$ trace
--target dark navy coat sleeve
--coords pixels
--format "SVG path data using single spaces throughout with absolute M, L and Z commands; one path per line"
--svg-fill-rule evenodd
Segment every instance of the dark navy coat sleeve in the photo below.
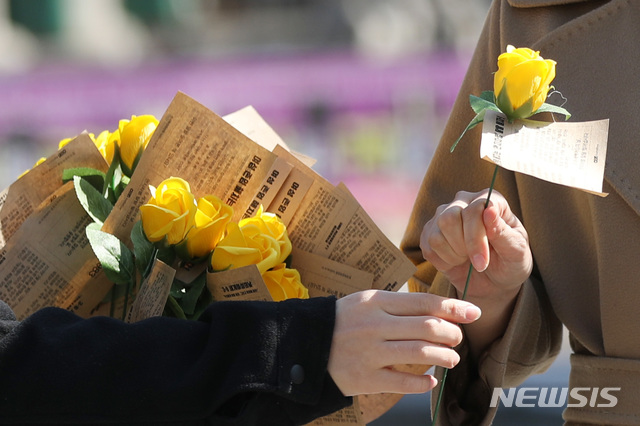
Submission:
M 0 302 L 0 424 L 150 424 L 291 425 L 302 424 L 351 404 L 352 400 L 342 395 L 326 370 L 335 319 L 335 298 L 316 298 L 308 300 L 289 300 L 282 302 L 219 302 L 212 304 L 198 322 L 159 317 L 129 324 L 107 317 L 84 319 L 59 308 L 45 308 L 19 323 Z

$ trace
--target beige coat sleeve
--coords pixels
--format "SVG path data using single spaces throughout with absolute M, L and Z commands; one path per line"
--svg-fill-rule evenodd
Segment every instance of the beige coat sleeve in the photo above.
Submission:
M 478 44 L 439 146 L 431 162 L 419 192 L 406 233 L 402 242 L 402 249 L 419 268 L 409 284 L 411 291 L 425 291 L 448 296 L 455 296 L 455 290 L 435 268 L 423 259 L 419 246 L 420 235 L 424 225 L 432 216 L 439 205 L 450 202 L 458 190 L 479 191 L 489 186 L 494 166 L 479 157 L 480 126 L 467 133 L 452 154 L 450 146 L 462 132 L 474 115 L 469 105 L 469 94 L 479 95 L 483 90 L 493 90 L 493 74 L 498 56 L 507 46 L 501 40 L 501 21 L 508 6 L 497 0 L 492 6 Z M 460 364 L 449 371 L 443 400 L 438 419 L 441 425 L 490 424 L 497 409 L 488 409 L 494 387 L 513 387 L 532 374 L 544 371 L 551 363 L 560 350 L 562 327 L 552 310 L 546 293 L 534 270 L 532 277 L 524 285 L 518 297 L 514 312 L 504 336 L 492 344 L 477 362 L 469 358 L 464 342 L 459 349 L 461 360 Z M 517 179 L 514 173 L 500 168 L 495 186 L 508 200 L 513 211 L 521 218 Z M 432 407 L 435 403 L 439 386 L 432 393 Z

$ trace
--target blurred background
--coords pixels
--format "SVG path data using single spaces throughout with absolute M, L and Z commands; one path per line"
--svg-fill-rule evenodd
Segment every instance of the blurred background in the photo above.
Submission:
M 289 146 L 319 160 L 314 168 L 333 183 L 344 182 L 392 242 L 399 243 L 420 183 L 449 114 L 486 15 L 491 0 L 11 0 L 0 0 L 0 188 L 6 187 L 40 158 L 55 153 L 59 139 L 74 136 L 85 130 L 97 134 L 104 130 L 116 130 L 119 119 L 148 113 L 160 118 L 178 90 L 182 91 L 221 116 L 252 104 Z M 374 425 L 428 425 L 428 395 L 406 397 Z M 540 408 L 531 413 L 504 408 L 496 424 L 561 424 L 560 409 Z M 565 352 L 549 373 L 532 378 L 534 386 L 566 386 L 568 370 Z

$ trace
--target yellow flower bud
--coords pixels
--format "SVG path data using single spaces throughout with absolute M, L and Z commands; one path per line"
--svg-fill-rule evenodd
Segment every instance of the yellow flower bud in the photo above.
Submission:
M 116 142 L 115 138 L 112 138 L 112 134 L 108 131 L 104 130 L 93 140 L 96 146 L 109 165 L 111 164 L 114 154 L 114 146 Z
M 308 289 L 302 284 L 299 272 L 294 269 L 286 268 L 285 263 L 280 263 L 270 270 L 261 275 L 274 301 L 280 301 L 293 298 L 309 299 Z
M 555 77 L 555 70 L 556 62 L 552 60 L 546 60 L 539 56 L 539 52 L 526 48 L 516 48 L 509 45 L 506 52 L 498 56 L 498 69 L 494 77 L 494 94 L 498 108 L 511 120 L 530 117 L 534 112 L 543 105 L 547 97 L 551 82 Z
M 153 115 L 143 115 L 141 116 L 132 116 L 131 120 L 121 120 L 118 131 L 118 143 L 120 150 L 121 162 L 132 172 L 136 162 L 141 153 L 146 147 L 150 139 L 158 124 L 158 120 Z
M 213 250 L 220 240 L 225 230 L 233 215 L 233 208 L 226 204 L 220 199 L 214 195 L 210 195 L 197 200 L 197 209 L 194 220 L 194 226 L 187 235 L 186 241 L 186 245 L 188 253 L 191 258 L 199 258 L 207 255 Z
M 267 212 L 263 212 L 262 206 L 260 206 L 255 216 L 250 218 L 242 219 L 239 223 L 240 228 L 250 224 L 257 226 L 261 232 L 274 238 L 279 243 L 281 255 L 279 259 L 279 263 L 284 262 L 291 252 L 292 250 L 292 245 L 288 235 L 286 226 L 277 215 Z
M 280 244 L 271 236 L 261 233 L 260 228 L 252 224 L 248 224 L 241 228 L 236 222 L 230 222 L 227 227 L 226 235 L 218 244 L 212 253 L 211 262 L 211 266 L 215 271 L 219 271 L 227 269 L 234 269 L 253 264 L 257 265 L 258 269 L 261 274 L 278 264 L 281 255 L 280 250 Z
M 194 224 L 197 207 L 194 196 L 190 191 L 189 183 L 180 178 L 172 177 L 162 182 L 154 192 L 152 197 L 148 203 L 140 207 L 143 229 L 150 242 L 157 242 L 163 240 L 166 235 L 169 245 L 175 245 L 182 241 Z

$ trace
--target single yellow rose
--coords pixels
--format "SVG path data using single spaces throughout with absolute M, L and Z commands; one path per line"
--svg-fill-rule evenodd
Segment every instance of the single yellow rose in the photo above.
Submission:
M 94 139 L 94 143 L 109 165 L 111 164 L 114 154 L 116 140 L 108 130 L 104 130 Z
M 175 245 L 182 241 L 194 224 L 197 208 L 194 195 L 190 191 L 189 183 L 180 178 L 172 177 L 162 182 L 155 190 L 152 186 L 152 197 L 148 203 L 140 207 L 143 229 L 150 242 L 157 242 L 163 240 L 166 235 L 169 245 Z
M 215 271 L 219 271 L 227 269 L 234 269 L 253 264 L 256 264 L 261 274 L 278 264 L 281 255 L 280 250 L 280 245 L 273 237 L 262 233 L 258 227 L 252 224 L 247 224 L 241 228 L 236 222 L 230 222 L 227 227 L 226 235 L 218 244 L 212 253 L 211 262 L 211 266 Z
M 223 203 L 221 199 L 213 195 L 209 195 L 197 200 L 197 209 L 194 220 L 194 226 L 187 235 L 186 240 L 186 245 L 188 253 L 191 258 L 199 258 L 208 255 L 215 247 L 222 237 L 228 223 L 230 222 L 233 215 L 233 208 L 227 204 Z
M 285 264 L 281 263 L 261 275 L 274 301 L 280 301 L 293 298 L 308 299 L 309 297 L 308 289 L 302 284 L 299 272 L 295 269 L 286 268 Z
M 121 163 L 130 171 L 132 171 L 139 157 L 148 144 L 150 139 L 158 124 L 158 120 L 153 115 L 142 115 L 140 116 L 132 116 L 130 120 L 120 120 L 117 137 L 116 136 L 120 150 Z
M 542 58 L 539 53 L 528 48 L 519 48 L 509 45 L 506 51 L 498 57 L 498 69 L 494 77 L 494 94 L 498 108 L 511 120 L 529 117 L 544 104 L 547 97 L 551 82 L 555 77 L 555 61 Z
M 274 238 L 279 243 L 281 255 L 279 259 L 279 263 L 284 262 L 291 252 L 292 250 L 292 244 L 288 236 L 286 225 L 281 220 L 277 215 L 267 212 L 263 212 L 262 206 L 260 206 L 255 216 L 250 218 L 243 219 L 238 223 L 241 228 L 249 224 L 253 224 L 259 228 L 261 232 Z

